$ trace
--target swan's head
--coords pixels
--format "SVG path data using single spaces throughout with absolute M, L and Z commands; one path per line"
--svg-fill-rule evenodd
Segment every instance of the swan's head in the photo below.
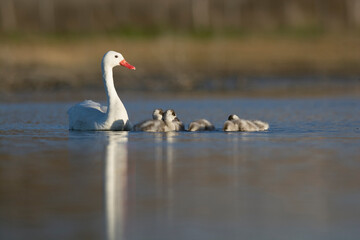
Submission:
M 162 120 L 164 112 L 163 111 L 160 107 L 159 109 L 156 109 L 154 110 L 152 115 L 154 120 Z
M 228 120 L 232 121 L 233 120 L 239 120 L 240 119 L 237 115 L 233 114 L 229 116 L 228 119 Z
M 120 65 L 132 70 L 135 70 L 135 67 L 129 64 L 120 53 L 113 51 L 108 51 L 104 56 L 102 62 L 104 66 L 108 66 L 113 67 L 118 66 Z
M 175 111 L 172 109 L 168 110 L 166 110 L 163 116 L 163 120 L 166 121 L 173 121 L 177 118 L 176 115 Z

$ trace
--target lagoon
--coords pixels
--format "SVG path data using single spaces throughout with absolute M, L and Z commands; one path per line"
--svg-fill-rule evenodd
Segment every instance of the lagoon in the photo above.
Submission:
M 133 124 L 148 118 L 155 107 L 173 108 L 184 123 L 200 118 L 206 118 L 215 124 L 217 131 L 209 132 L 144 133 L 140 132 L 72 132 L 67 129 L 66 110 L 75 102 L 36 102 L 0 103 L 0 239 L 215 239 L 354 239 L 360 235 L 359 225 L 360 221 L 360 97 L 339 97 L 275 98 L 261 99 L 228 97 L 206 98 L 187 98 L 125 99 L 124 103 Z M 229 114 L 236 114 L 243 118 L 264 120 L 270 123 L 269 131 L 252 133 L 236 132 L 226 133 L 221 131 L 222 124 Z

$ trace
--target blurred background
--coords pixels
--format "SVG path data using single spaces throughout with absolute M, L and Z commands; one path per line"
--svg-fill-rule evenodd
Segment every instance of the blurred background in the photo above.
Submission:
M 0 0 L 0 91 L 3 97 L 7 94 L 34 91 L 68 92 L 83 90 L 103 91 L 101 77 L 100 61 L 106 51 L 111 50 L 120 51 L 129 62 L 137 67 L 136 72 L 118 68 L 114 72 L 118 91 L 173 92 L 211 92 L 272 95 L 351 93 L 360 93 L 360 0 L 152 0 L 4 0 Z

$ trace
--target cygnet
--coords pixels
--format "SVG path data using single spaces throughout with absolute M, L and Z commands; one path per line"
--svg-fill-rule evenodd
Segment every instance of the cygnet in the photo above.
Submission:
M 164 121 L 166 126 L 166 130 L 164 131 L 182 131 L 184 130 L 184 126 L 182 122 L 178 119 L 174 110 L 172 109 L 168 110 L 167 109 L 163 115 L 163 121 Z
M 208 120 L 204 119 L 199 119 L 199 120 L 191 122 L 189 125 L 188 131 L 213 131 L 215 129 L 214 125 L 209 122 Z
M 229 116 L 227 121 L 224 124 L 223 130 L 226 131 L 263 131 L 268 129 L 269 128 L 269 124 L 265 122 L 263 122 L 259 120 L 249 120 L 241 119 L 236 115 L 234 114 Z
M 163 115 L 163 110 L 161 109 L 155 109 L 152 114 L 153 119 L 144 121 L 135 125 L 133 129 L 135 130 L 133 131 L 137 131 L 156 132 L 164 132 L 166 127 L 166 126 L 163 120 L 162 121 Z
M 163 111 L 161 108 L 158 108 L 154 110 L 152 114 L 153 120 L 162 120 L 164 112 Z
M 176 114 L 174 110 L 172 109 L 168 110 L 167 109 L 163 115 L 163 119 L 168 129 L 168 131 L 183 131 L 185 130 L 184 125 L 179 119 Z

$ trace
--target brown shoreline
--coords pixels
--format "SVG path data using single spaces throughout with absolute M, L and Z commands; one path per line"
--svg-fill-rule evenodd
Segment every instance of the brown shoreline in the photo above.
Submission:
M 41 91 L 63 89 L 102 88 L 100 62 L 103 54 L 110 49 L 120 51 L 130 63 L 138 67 L 136 72 L 124 71 L 119 68 L 114 70 L 114 77 L 117 84 L 127 91 L 161 91 L 165 90 L 188 91 L 207 90 L 211 81 L 211 90 L 232 90 L 239 91 L 249 80 L 249 76 L 299 76 L 299 80 L 307 76 L 314 76 L 318 79 L 327 79 L 332 76 L 340 76 L 345 79 L 355 79 L 360 77 L 360 36 L 355 34 L 342 36 L 334 34 L 307 38 L 285 38 L 252 36 L 241 38 L 229 38 L 195 39 L 186 37 L 163 36 L 158 38 L 144 39 L 106 38 L 98 37 L 89 39 L 71 40 L 62 41 L 58 40 L 50 40 L 44 37 L 36 37 L 21 41 L 0 41 L 0 88 L 2 93 L 41 90 Z M 222 79 L 228 79 L 228 86 L 223 86 Z

